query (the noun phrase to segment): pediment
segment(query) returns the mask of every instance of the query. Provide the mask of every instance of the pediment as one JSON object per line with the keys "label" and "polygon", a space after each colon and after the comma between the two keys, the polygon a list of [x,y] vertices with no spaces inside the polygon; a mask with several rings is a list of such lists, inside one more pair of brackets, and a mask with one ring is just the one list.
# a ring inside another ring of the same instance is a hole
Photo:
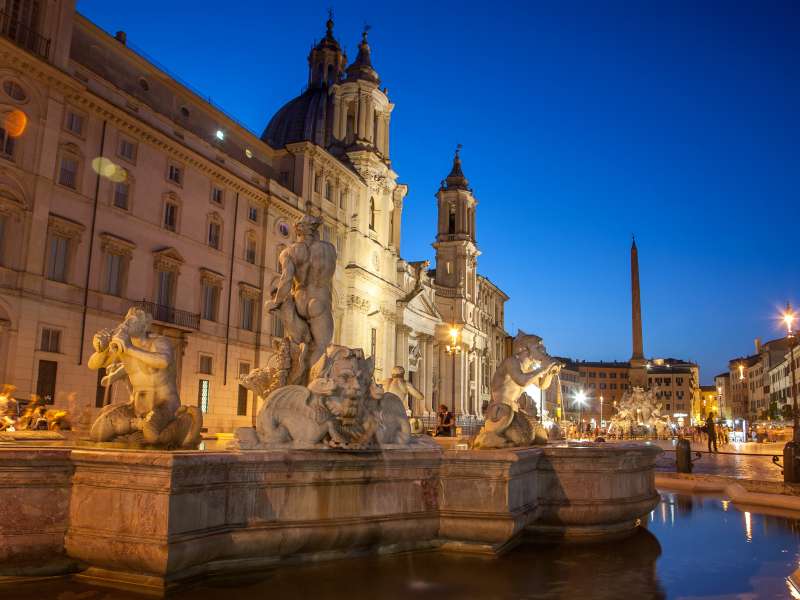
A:
{"label": "pediment", "polygon": [[414,297],[409,300],[407,304],[407,308],[416,312],[437,320],[442,320],[442,315],[435,306],[426,296],[424,293],[417,293]]}

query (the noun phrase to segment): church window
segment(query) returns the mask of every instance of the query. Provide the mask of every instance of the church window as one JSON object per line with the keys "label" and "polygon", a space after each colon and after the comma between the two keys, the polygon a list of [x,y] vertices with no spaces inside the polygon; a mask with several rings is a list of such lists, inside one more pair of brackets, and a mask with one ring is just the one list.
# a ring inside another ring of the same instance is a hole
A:
{"label": "church window", "polygon": [[346,121],[346,138],[348,142],[352,142],[354,140],[355,132],[355,116],[352,110],[348,110]]}
{"label": "church window", "polygon": [[333,196],[333,187],[330,181],[326,181],[325,184],[325,190],[324,195],[327,200],[331,201]]}
{"label": "church window", "polygon": [[455,234],[456,224],[456,209],[454,204],[449,205],[448,226],[448,234]]}
{"label": "church window", "polygon": [[376,353],[377,341],[377,331],[374,327],[371,330],[371,339],[370,344],[371,352],[371,356],[374,357]]}
{"label": "church window", "polygon": [[447,261],[446,264],[446,270],[447,274],[451,274],[452,272],[452,263],[449,261]]}
{"label": "church window", "polygon": [[375,203],[373,198],[370,198],[369,215],[369,228],[374,231],[375,229]]}
{"label": "church window", "polygon": [[342,209],[346,209],[347,196],[347,192],[345,189],[341,189],[343,190],[340,190],[339,199],[339,208]]}
{"label": "church window", "polygon": [[314,191],[318,193],[321,192],[321,185],[322,179],[321,175],[316,174],[318,175],[315,175],[314,184]]}
{"label": "church window", "polygon": [[3,156],[5,158],[12,158],[14,153],[15,139],[9,135],[5,128],[0,127],[0,156]]}

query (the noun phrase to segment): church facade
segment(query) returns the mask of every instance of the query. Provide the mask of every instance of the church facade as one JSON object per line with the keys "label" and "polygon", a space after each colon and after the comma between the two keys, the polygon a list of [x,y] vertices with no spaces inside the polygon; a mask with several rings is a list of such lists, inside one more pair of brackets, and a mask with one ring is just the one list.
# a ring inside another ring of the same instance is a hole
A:
{"label": "church facade", "polygon": [[476,199],[463,174],[459,154],[437,194],[439,217],[431,226],[437,265],[403,259],[401,252],[403,202],[407,192],[390,160],[391,102],[374,66],[365,33],[354,61],[348,61],[328,21],[324,38],[309,53],[307,89],[276,112],[259,137],[127,46],[124,32],[112,37],[75,11],[73,1],[38,2],[10,0],[12,25],[0,31],[0,357],[0,381],[16,385],[18,399],[37,393],[55,404],[96,409],[105,402],[125,400],[128,391],[119,381],[107,395],[86,365],[95,331],[115,326],[130,305],[140,305],[154,316],[154,328],[172,338],[178,351],[181,399],[202,408],[209,431],[224,431],[252,423],[258,400],[237,382],[240,375],[264,364],[283,333],[279,321],[262,308],[279,275],[278,254],[294,239],[293,222],[307,212],[323,217],[321,236],[337,246],[338,260],[334,286],[335,343],[360,348],[375,358],[377,380],[388,378],[394,366],[401,366],[426,400],[411,407],[416,414],[430,413],[443,402],[462,415],[480,415],[481,405],[489,399],[489,377],[504,356],[504,292],[477,272]]}

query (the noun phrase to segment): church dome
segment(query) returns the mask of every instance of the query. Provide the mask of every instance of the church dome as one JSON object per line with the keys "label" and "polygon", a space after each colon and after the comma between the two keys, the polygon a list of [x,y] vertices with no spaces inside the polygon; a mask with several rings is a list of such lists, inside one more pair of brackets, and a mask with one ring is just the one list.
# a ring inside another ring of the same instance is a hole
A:
{"label": "church dome", "polygon": [[289,144],[302,141],[310,141],[323,147],[327,146],[327,117],[331,110],[327,84],[309,88],[304,93],[285,104],[272,118],[260,138],[274,148],[281,148]]}

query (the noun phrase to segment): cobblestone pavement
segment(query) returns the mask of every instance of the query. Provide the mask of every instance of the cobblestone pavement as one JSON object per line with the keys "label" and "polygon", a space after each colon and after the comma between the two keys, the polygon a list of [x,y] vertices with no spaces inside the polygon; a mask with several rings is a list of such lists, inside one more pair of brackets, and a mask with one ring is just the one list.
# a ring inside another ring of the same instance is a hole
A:
{"label": "cobblestone pavement", "polygon": [[[771,456],[763,454],[759,455],[747,455],[732,453],[714,453],[702,452],[700,459],[693,463],[693,473],[700,474],[718,475],[744,479],[767,481],[782,481],[783,477],[780,468],[772,463]],[[675,472],[675,451],[665,451],[657,461],[656,471]]]}

